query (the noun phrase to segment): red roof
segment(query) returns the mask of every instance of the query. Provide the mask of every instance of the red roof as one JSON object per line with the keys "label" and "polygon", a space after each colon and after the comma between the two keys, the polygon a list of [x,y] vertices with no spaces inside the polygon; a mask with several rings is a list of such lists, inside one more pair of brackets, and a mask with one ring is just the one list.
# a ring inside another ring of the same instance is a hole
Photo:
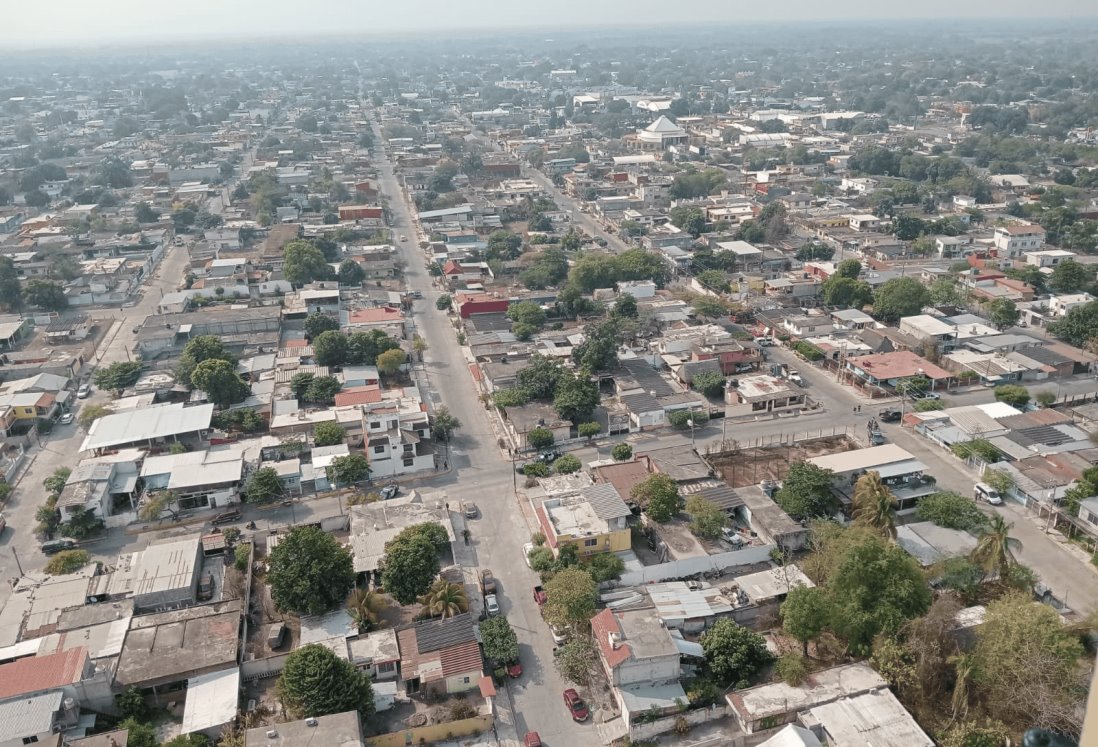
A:
{"label": "red roof", "polygon": [[365,385],[367,386],[352,387],[338,392],[335,396],[334,404],[338,407],[343,406],[375,403],[380,402],[382,398],[380,387],[375,385]]}
{"label": "red roof", "polygon": [[305,348],[310,344],[306,339],[302,338],[303,339],[289,339],[284,342],[281,349]]}
{"label": "red roof", "polygon": [[348,319],[348,325],[351,326],[358,324],[371,324],[401,321],[404,317],[403,313],[400,309],[384,306],[374,308],[360,309],[350,312]]}
{"label": "red roof", "polygon": [[632,657],[632,651],[623,640],[615,650],[610,640],[611,633],[621,636],[622,632],[619,622],[611,609],[605,609],[591,619],[592,634],[596,641],[603,659],[612,670]]}
{"label": "red roof", "polygon": [[0,666],[0,700],[54,689],[80,681],[88,658],[88,653],[86,647],[78,647],[45,656],[28,657]]}
{"label": "red roof", "polygon": [[443,267],[443,273],[448,275],[453,274],[460,274],[464,272],[464,270],[458,262],[454,260],[448,260]]}
{"label": "red roof", "polygon": [[952,374],[910,351],[898,351],[892,352],[862,356],[851,359],[850,365],[867,373],[877,380],[882,381],[913,376],[921,372],[932,380],[942,380],[950,378]]}

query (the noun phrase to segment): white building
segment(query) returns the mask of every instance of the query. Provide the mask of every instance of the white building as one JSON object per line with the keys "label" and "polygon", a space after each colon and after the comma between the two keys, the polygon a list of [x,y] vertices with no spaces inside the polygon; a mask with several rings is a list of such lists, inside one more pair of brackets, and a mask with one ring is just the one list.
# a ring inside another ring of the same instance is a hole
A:
{"label": "white building", "polygon": [[999,257],[1012,258],[1018,258],[1027,252],[1039,250],[1045,241],[1046,233],[1041,226],[1033,224],[1012,224],[1012,225],[996,227],[993,240],[995,248],[998,252]]}

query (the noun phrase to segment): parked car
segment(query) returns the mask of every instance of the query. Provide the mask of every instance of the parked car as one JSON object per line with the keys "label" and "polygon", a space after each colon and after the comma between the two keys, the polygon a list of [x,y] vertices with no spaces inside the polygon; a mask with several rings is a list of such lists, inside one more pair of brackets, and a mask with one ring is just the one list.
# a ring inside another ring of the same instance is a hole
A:
{"label": "parked car", "polygon": [[974,487],[974,496],[977,501],[984,501],[991,505],[1002,505],[1002,500],[1001,496],[997,490],[986,483],[982,482],[977,482]]}
{"label": "parked car", "polygon": [[4,530],[6,526],[6,520],[3,514],[1,512],[0,514],[0,532],[1,534]]}
{"label": "parked car", "polygon": [[92,391],[92,388],[90,384],[84,384],[79,387],[77,391],[77,398],[82,399],[89,397]]}
{"label": "parked car", "polygon": [[544,605],[548,600],[547,594],[541,585],[533,586],[533,597],[536,603],[540,606]]}
{"label": "parked car", "polygon": [[380,496],[382,500],[389,500],[396,497],[399,492],[399,486],[393,482],[383,487],[380,492]]}
{"label": "parked car", "polygon": [[478,508],[475,503],[469,502],[462,502],[462,507],[463,513],[466,519],[475,519],[478,515]]}
{"label": "parked car", "polygon": [[721,529],[720,538],[722,540],[728,544],[732,545],[734,549],[739,549],[745,546],[747,542],[742,535],[740,535],[733,527],[725,527]]}
{"label": "parked car", "polygon": [[788,380],[789,382],[801,387],[804,387],[805,385],[804,381],[796,371],[792,371],[789,373]]}
{"label": "parked car", "polygon": [[490,569],[482,569],[480,573],[480,580],[481,592],[486,595],[495,594],[497,590],[496,582]]}
{"label": "parked car", "polygon": [[574,721],[579,722],[586,721],[590,714],[586,705],[575,689],[569,688],[563,692],[564,701]]}
{"label": "parked car", "polygon": [[50,540],[42,543],[41,548],[42,552],[46,555],[52,555],[67,550],[75,548],[77,544],[75,540],[64,538]]}
{"label": "parked car", "polygon": [[494,616],[500,614],[500,608],[496,594],[488,594],[485,598],[485,607],[486,611],[489,616]]}
{"label": "parked car", "polygon": [[555,626],[550,623],[549,627],[554,644],[560,646],[568,640],[564,630]]}
{"label": "parked car", "polygon": [[902,417],[901,412],[898,410],[887,408],[880,411],[878,415],[879,420],[884,423],[890,423],[899,422]]}
{"label": "parked car", "polygon": [[282,645],[286,627],[283,622],[275,622],[270,625],[268,629],[267,642],[268,647],[272,649],[277,649]]}
{"label": "parked car", "polygon": [[208,601],[213,597],[214,589],[214,582],[212,572],[208,571],[201,576],[197,590],[197,599],[200,601]]}
{"label": "parked car", "polygon": [[523,671],[521,663],[517,658],[515,660],[506,664],[506,672],[509,677],[516,679],[521,676]]}
{"label": "parked car", "polygon": [[539,452],[538,459],[545,463],[551,463],[563,455],[561,451],[554,449]]}
{"label": "parked car", "polygon": [[240,511],[235,509],[231,509],[219,513],[212,519],[212,524],[217,525],[228,523],[239,520],[241,517]]}
{"label": "parked car", "polygon": [[400,237],[400,241],[403,242],[407,242],[408,239],[407,239],[406,235],[401,235]]}
{"label": "parked car", "polygon": [[65,412],[67,413],[62,414],[58,421],[61,424],[71,424],[75,418],[74,414],[70,412]]}
{"label": "parked car", "polygon": [[524,559],[528,568],[532,568],[531,564],[530,555],[535,548],[535,545],[532,543],[525,543],[522,548]]}
{"label": "parked car", "polygon": [[537,731],[529,731],[525,734],[524,741],[524,747],[542,747],[542,742]]}

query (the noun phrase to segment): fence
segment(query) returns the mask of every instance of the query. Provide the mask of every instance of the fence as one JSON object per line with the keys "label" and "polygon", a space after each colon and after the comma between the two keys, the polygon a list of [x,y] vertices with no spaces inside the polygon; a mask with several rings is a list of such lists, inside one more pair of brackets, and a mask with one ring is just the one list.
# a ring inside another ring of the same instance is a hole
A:
{"label": "fence", "polygon": [[241,666],[242,677],[245,682],[249,682],[277,675],[281,672],[290,653],[286,653],[258,659],[244,661]]}
{"label": "fence", "polygon": [[694,726],[724,718],[730,714],[730,708],[726,706],[715,705],[708,708],[690,711],[680,714],[642,723],[635,720],[630,723],[629,730],[629,737],[634,740],[645,740],[675,730],[681,719],[690,726]]}
{"label": "fence", "polygon": [[414,744],[423,744],[469,736],[486,732],[492,728],[494,721],[493,715],[479,715],[474,717],[443,723],[410,728],[399,731],[366,738],[366,743],[372,747],[403,747]]}
{"label": "fence", "polygon": [[676,561],[647,566],[638,571],[623,573],[616,586],[635,586],[682,578],[707,573],[724,572],[730,568],[768,562],[770,558],[770,552],[776,545],[768,544],[719,554],[686,558]]}

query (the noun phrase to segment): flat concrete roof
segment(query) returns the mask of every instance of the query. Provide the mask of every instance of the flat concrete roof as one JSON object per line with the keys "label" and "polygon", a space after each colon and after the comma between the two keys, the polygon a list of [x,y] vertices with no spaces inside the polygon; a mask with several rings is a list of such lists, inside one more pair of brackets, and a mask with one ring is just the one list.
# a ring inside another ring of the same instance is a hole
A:
{"label": "flat concrete roof", "polygon": [[801,721],[810,728],[818,726],[828,733],[828,744],[845,745],[871,745],[875,747],[931,747],[935,744],[888,689],[882,689],[839,700],[811,708],[807,714],[802,714]]}
{"label": "flat concrete roof", "polygon": [[802,685],[795,687],[782,682],[768,684],[730,693],[725,696],[729,705],[747,721],[752,722],[768,717],[796,713],[846,697],[863,693],[876,688],[887,688],[888,683],[870,667],[858,662],[813,673]]}
{"label": "flat concrete roof", "polygon": [[227,669],[190,678],[187,687],[184,713],[181,734],[187,734],[214,728],[227,724],[235,718],[239,702],[240,680],[240,669],[235,666]]}
{"label": "flat concrete roof", "polygon": [[864,470],[877,470],[883,466],[906,461],[918,462],[910,452],[895,444],[886,444],[868,448],[830,454],[810,458],[806,461],[823,469],[829,469],[838,474],[844,474],[850,472]]}
{"label": "flat concrete roof", "polygon": [[329,747],[362,747],[363,743],[358,711],[348,711],[342,713],[323,716],[308,720],[312,725],[303,720],[276,724],[247,730],[245,734],[245,747],[300,747],[304,745],[311,745]]}
{"label": "flat concrete roof", "polygon": [[199,568],[200,548],[200,534],[174,541],[154,544],[135,553],[134,570],[134,596],[139,597],[188,588],[192,585],[195,575]]}

